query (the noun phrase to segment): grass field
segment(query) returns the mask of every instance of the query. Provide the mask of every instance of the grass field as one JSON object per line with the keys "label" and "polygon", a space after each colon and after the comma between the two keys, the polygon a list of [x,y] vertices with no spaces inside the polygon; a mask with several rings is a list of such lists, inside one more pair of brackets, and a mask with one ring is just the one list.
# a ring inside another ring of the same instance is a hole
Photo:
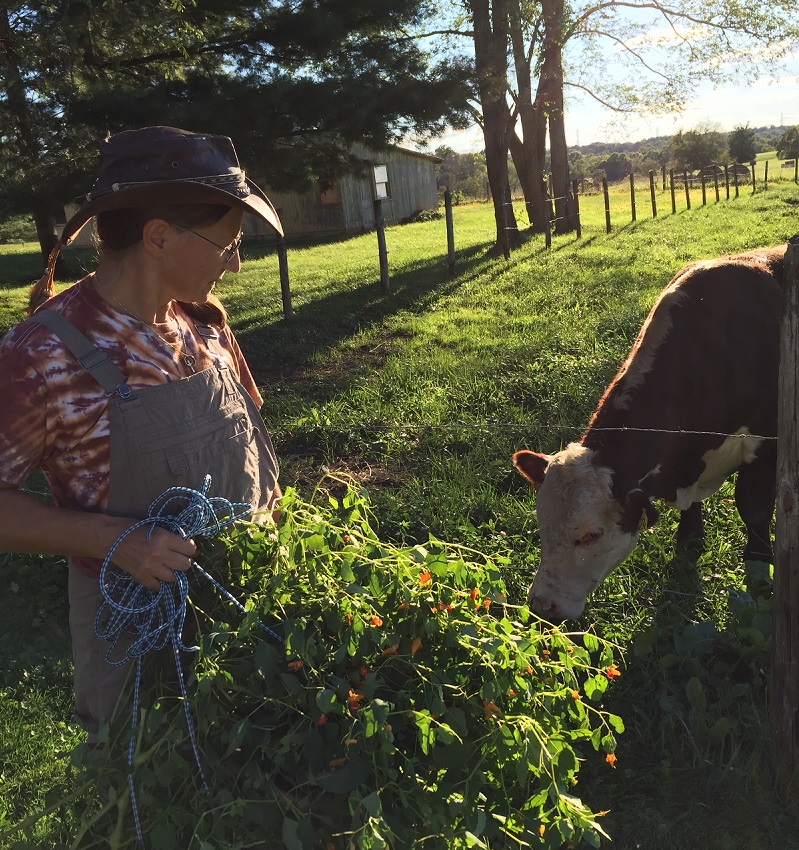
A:
{"label": "grass field", "polygon": [[[375,234],[288,249],[294,320],[284,321],[276,257],[270,245],[246,245],[242,270],[219,287],[231,321],[266,398],[263,413],[281,457],[283,482],[309,491],[327,470],[347,472],[366,485],[376,506],[381,536],[396,542],[424,542],[430,534],[507,558],[506,579],[516,599],[521,599],[539,560],[533,500],[509,459],[522,446],[552,452],[580,435],[601,392],[612,377],[658,292],[686,261],[782,242],[799,230],[799,188],[788,182],[768,190],[702,206],[700,190],[692,190],[692,209],[671,215],[668,194],[658,193],[659,217],[644,214],[649,195],[638,198],[638,222],[630,222],[628,193],[621,191],[611,199],[613,231],[606,235],[602,196],[582,197],[583,238],[555,237],[548,251],[540,235],[525,240],[506,261],[490,253],[493,213],[487,204],[455,207],[457,275],[447,276],[445,222],[441,219],[387,230],[392,292],[380,295]],[[676,514],[668,508],[631,557],[595,592],[579,624],[619,644],[625,675],[611,687],[606,703],[628,726],[619,741],[617,767],[585,765],[577,791],[591,807],[610,811],[602,822],[618,850],[755,850],[799,848],[798,808],[776,801],[768,725],[770,609],[768,599],[754,600],[743,591],[742,532],[728,485],[707,503],[708,545],[695,570],[675,567],[673,541]],[[5,555],[0,570],[9,603],[0,634],[0,831],[68,792],[72,784],[65,755],[80,736],[69,722],[69,654],[63,562]],[[0,252],[0,329],[21,319],[27,284],[40,273],[36,245],[22,245]],[[60,810],[31,829],[28,846],[52,847],[72,834],[69,816]],[[0,847],[13,847],[18,836],[6,836]],[[91,257],[71,255],[74,269]]]}

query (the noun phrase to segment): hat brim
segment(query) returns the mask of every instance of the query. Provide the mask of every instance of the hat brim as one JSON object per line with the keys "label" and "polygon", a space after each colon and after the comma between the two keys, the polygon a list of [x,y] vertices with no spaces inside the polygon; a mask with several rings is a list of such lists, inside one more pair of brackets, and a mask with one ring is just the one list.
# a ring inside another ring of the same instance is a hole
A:
{"label": "hat brim", "polygon": [[60,239],[61,244],[68,245],[88,222],[96,215],[104,211],[167,204],[219,204],[241,209],[259,217],[272,227],[279,236],[283,236],[283,229],[276,211],[267,197],[256,184],[246,178],[250,193],[243,198],[222,189],[195,182],[181,182],[155,183],[130,187],[118,192],[110,192],[87,201],[66,223]]}

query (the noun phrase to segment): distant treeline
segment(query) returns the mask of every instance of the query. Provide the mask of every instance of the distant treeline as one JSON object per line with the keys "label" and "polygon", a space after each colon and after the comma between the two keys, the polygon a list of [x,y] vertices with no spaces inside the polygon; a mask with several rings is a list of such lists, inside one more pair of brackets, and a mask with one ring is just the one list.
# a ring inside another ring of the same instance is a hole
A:
{"label": "distant treeline", "polygon": [[[670,136],[657,136],[634,142],[611,143],[599,142],[569,148],[571,179],[598,182],[604,178],[612,183],[627,179],[630,174],[645,176],[651,171],[660,172],[664,166],[690,172],[712,165],[728,165],[734,162],[749,163],[760,153],[777,150],[779,157],[793,158],[799,155],[799,127],[776,126],[755,128],[743,124],[727,134],[705,125]],[[455,203],[467,199],[485,199],[489,198],[485,159],[483,152],[459,154],[447,146],[440,146],[434,153],[443,160],[437,170],[438,187],[442,191],[449,186]],[[513,196],[519,186],[514,163],[509,159],[509,188]],[[544,167],[549,170],[549,161]]]}

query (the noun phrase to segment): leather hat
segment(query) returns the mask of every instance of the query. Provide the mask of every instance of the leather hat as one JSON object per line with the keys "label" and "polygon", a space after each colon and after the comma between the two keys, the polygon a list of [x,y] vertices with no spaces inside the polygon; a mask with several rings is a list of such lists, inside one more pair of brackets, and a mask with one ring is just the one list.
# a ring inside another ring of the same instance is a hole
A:
{"label": "leather hat", "polygon": [[100,142],[99,149],[101,159],[97,180],[78,211],[68,220],[59,242],[66,246],[93,216],[107,210],[167,204],[222,204],[240,208],[263,219],[281,236],[283,232],[277,212],[264,192],[246,176],[240,165],[231,139],[225,136],[193,132],[165,126],[154,126],[119,132]]}

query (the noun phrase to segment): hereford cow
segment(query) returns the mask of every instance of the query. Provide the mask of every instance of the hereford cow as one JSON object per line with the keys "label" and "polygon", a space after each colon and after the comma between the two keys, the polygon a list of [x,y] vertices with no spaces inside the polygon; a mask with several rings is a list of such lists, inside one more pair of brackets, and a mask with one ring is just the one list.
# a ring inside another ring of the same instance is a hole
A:
{"label": "hereford cow", "polygon": [[528,593],[532,609],[549,621],[580,616],[589,593],[634,550],[643,521],[650,527],[659,517],[650,500],[660,498],[682,510],[677,535],[678,542],[702,541],[701,503],[738,469],[734,501],[748,533],[744,559],[771,561],[770,527],[775,501],[778,356],[785,246],[686,265],[669,283],[650,312],[628,356],[604,394],[581,440],[550,456],[522,449],[513,456],[514,465],[537,489],[536,506],[541,542],[541,564]]}

